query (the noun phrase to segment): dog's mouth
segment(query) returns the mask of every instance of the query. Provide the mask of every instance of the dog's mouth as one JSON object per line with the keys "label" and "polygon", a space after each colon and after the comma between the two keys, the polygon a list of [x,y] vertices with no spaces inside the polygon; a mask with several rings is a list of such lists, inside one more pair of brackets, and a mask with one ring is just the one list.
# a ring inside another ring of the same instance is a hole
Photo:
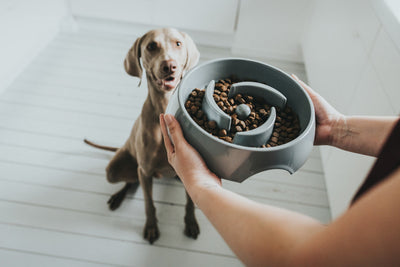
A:
{"label": "dog's mouth", "polygon": [[175,88],[176,87],[179,80],[179,79],[175,78],[177,77],[172,76],[168,76],[162,79],[161,80],[162,87],[166,90],[171,90]]}

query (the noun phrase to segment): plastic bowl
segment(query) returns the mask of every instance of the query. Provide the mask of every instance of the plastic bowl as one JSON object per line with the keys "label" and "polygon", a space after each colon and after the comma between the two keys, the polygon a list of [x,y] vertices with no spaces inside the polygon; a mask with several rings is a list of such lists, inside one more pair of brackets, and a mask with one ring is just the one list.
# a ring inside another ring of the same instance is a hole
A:
{"label": "plastic bowl", "polygon": [[[292,174],[304,164],[312,150],[315,133],[315,122],[314,107],[310,98],[300,84],[283,71],[264,63],[252,60],[239,58],[225,58],[206,62],[196,67],[186,74],[173,94],[167,107],[166,113],[174,115],[181,125],[185,138],[201,155],[212,172],[224,179],[241,182],[255,174],[270,169],[283,169]],[[266,84],[282,93],[287,99],[287,105],[298,115],[301,129],[299,136],[290,142],[270,148],[249,147],[226,142],[208,133],[203,129],[191,118],[184,105],[193,89],[198,88],[205,88],[213,80],[224,79],[233,76],[244,81],[254,81]]]}

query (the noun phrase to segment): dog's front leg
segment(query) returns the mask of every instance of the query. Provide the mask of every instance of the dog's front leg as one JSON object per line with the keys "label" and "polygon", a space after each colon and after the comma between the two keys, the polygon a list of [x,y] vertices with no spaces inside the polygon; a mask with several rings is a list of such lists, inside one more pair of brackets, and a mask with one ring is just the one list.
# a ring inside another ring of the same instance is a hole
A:
{"label": "dog's front leg", "polygon": [[151,175],[146,175],[140,167],[139,169],[139,177],[140,183],[142,187],[145,202],[146,222],[144,229],[143,235],[145,239],[149,241],[151,244],[159,238],[160,233],[157,225],[156,210],[153,202],[152,195],[152,189],[153,179]]}
{"label": "dog's front leg", "polygon": [[186,212],[184,220],[185,222],[185,228],[184,232],[186,236],[196,239],[197,239],[197,237],[200,232],[198,224],[195,215],[195,209],[194,204],[191,198],[187,192],[188,191],[185,191],[187,200],[186,207]]}

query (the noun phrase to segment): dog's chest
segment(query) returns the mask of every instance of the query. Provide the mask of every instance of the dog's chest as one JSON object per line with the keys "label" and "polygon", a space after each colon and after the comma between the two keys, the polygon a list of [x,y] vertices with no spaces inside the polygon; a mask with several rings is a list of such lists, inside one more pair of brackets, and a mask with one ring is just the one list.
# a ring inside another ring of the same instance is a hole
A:
{"label": "dog's chest", "polygon": [[136,141],[136,155],[139,165],[148,173],[160,173],[164,176],[168,176],[169,173],[173,172],[173,168],[169,165],[167,155],[163,141],[160,128],[156,126],[146,133],[140,136]]}

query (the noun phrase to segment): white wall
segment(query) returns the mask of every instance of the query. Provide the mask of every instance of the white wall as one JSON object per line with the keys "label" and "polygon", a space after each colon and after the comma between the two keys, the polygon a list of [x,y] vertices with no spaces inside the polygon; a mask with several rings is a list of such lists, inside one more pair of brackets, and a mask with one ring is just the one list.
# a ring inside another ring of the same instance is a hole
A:
{"label": "white wall", "polygon": [[243,0],[240,4],[240,13],[234,40],[232,48],[234,53],[254,56],[268,58],[298,62],[303,62],[301,47],[301,42],[311,9],[313,2],[312,0],[299,0],[295,1],[289,0]]}
{"label": "white wall", "polygon": [[[363,0],[336,1],[332,0],[316,1],[310,23],[305,35],[303,43],[303,51],[306,68],[310,85],[340,111],[346,114],[361,115],[394,115],[400,113],[400,51],[382,23],[381,17],[377,15],[376,8],[372,2]],[[321,151],[332,215],[337,218],[348,206],[349,202],[360,184],[364,179],[375,159],[370,157],[363,156],[328,147],[322,147]],[[400,30],[400,26],[396,29]]]}
{"label": "white wall", "polygon": [[[191,36],[195,38],[196,43],[224,47],[231,43],[235,28],[237,17],[238,0],[204,0],[200,1],[194,0],[171,0],[167,1],[161,0],[116,0],[112,1],[104,0],[67,0],[70,4],[72,14],[80,20],[85,19],[106,19],[117,22],[125,22],[125,29],[152,29],[158,27],[174,27],[189,32]],[[131,31],[125,32],[129,34]]]}
{"label": "white wall", "polygon": [[233,53],[242,56],[249,56],[261,58],[268,58],[298,62],[302,62],[301,40],[313,0],[234,0],[204,0],[200,1],[194,0],[149,0],[145,1],[137,0],[117,0],[113,1],[97,0],[68,0],[71,6],[72,15],[79,17],[109,19],[145,25],[176,27],[188,31],[198,44],[208,45],[231,48]]}
{"label": "white wall", "polygon": [[[112,1],[106,0],[67,0],[71,8],[71,12],[78,22],[82,22],[86,25],[90,24],[103,31],[108,29],[105,24],[118,25],[119,33],[124,34],[131,34],[131,32],[146,32],[151,29],[159,27],[174,27],[189,33],[197,44],[214,46],[219,47],[227,47],[231,45],[237,20],[239,0],[204,0],[200,1],[194,0],[171,0],[167,1],[163,0],[116,0]],[[105,20],[103,22],[95,19]],[[94,23],[90,22],[94,19]]]}
{"label": "white wall", "polygon": [[233,32],[234,30],[238,0],[220,0],[216,1],[212,0],[193,1],[183,0],[171,0],[167,1],[163,0],[116,0],[112,1],[90,0],[68,0],[71,7],[72,14],[76,16],[89,17],[137,23],[141,24],[162,26],[163,27],[172,27],[213,32]]}
{"label": "white wall", "polygon": [[60,27],[60,23],[68,14],[64,0],[37,0],[33,1],[27,0],[2,0],[0,3],[0,33],[1,39],[0,48],[0,56],[1,60],[0,69],[0,94],[23,69],[56,34]]}

